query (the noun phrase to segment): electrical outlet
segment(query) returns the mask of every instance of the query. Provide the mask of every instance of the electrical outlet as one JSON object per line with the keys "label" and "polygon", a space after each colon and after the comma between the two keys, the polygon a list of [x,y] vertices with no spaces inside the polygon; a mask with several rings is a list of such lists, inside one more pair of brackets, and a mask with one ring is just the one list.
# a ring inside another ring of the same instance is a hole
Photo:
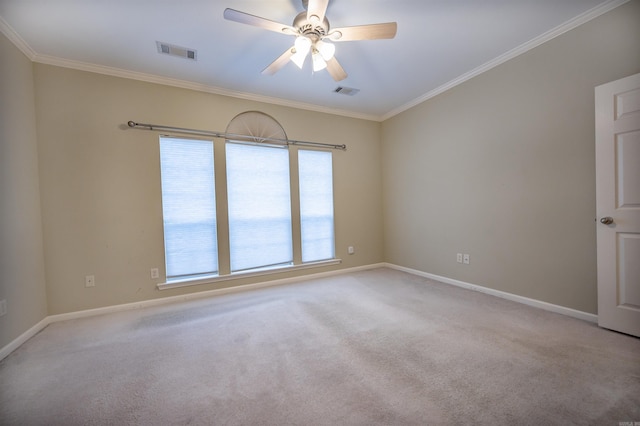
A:
{"label": "electrical outlet", "polygon": [[151,268],[150,272],[152,280],[153,279],[158,279],[159,277],[159,269],[157,268]]}
{"label": "electrical outlet", "polygon": [[468,265],[469,263],[470,265],[470,255],[468,254],[464,254],[463,257],[463,263]]}
{"label": "electrical outlet", "polygon": [[463,257],[462,253],[457,253],[457,258],[456,256],[457,263],[463,263]]}
{"label": "electrical outlet", "polygon": [[85,276],[85,287],[95,287],[95,276],[93,275],[89,275]]}
{"label": "electrical outlet", "polygon": [[2,299],[1,301],[0,299],[0,316],[3,316],[7,314],[7,304],[6,299]]}
{"label": "electrical outlet", "polygon": [[349,255],[353,255],[355,252],[355,250],[353,246],[349,246],[348,249],[348,253]]}

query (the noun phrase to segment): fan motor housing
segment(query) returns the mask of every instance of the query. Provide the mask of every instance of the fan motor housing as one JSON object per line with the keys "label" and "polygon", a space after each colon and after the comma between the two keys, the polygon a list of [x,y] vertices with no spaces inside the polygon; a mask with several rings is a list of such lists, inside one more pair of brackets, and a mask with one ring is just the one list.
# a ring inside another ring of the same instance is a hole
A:
{"label": "fan motor housing", "polygon": [[330,28],[328,19],[325,16],[321,24],[311,22],[307,18],[307,12],[305,11],[297,15],[293,22],[292,26],[298,30],[299,34],[303,35],[310,38],[315,42],[328,34]]}

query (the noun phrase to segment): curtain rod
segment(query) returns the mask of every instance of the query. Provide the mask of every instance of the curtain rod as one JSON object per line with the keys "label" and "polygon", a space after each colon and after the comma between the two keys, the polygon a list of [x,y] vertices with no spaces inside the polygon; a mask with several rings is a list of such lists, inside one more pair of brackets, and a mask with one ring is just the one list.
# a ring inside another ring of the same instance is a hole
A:
{"label": "curtain rod", "polygon": [[148,130],[168,131],[177,133],[212,137],[215,138],[221,138],[238,141],[260,143],[265,142],[286,145],[294,145],[315,146],[342,150],[346,150],[346,145],[340,145],[287,139],[283,139],[264,137],[254,137],[246,135],[201,130],[175,127],[151,124],[139,123],[132,121],[128,121],[128,126],[132,128],[142,128]]}

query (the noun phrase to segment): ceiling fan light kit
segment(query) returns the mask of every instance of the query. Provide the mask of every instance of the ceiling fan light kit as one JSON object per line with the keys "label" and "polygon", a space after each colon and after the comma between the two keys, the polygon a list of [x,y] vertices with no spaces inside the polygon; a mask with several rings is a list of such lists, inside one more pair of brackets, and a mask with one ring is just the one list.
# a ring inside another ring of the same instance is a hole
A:
{"label": "ceiling fan light kit", "polygon": [[323,42],[322,40],[318,40],[320,41],[316,42],[316,47],[324,60],[327,61],[334,57],[335,51],[335,45],[331,43]]}
{"label": "ceiling fan light kit", "polygon": [[327,67],[327,63],[326,62],[322,57],[320,53],[316,50],[315,49],[312,55],[313,69],[314,73],[315,72],[321,71]]}
{"label": "ceiling fan light kit", "polygon": [[360,40],[385,39],[391,39],[395,37],[397,30],[397,23],[393,22],[347,27],[330,30],[329,22],[325,15],[329,0],[302,0],[302,4],[307,10],[298,14],[295,18],[292,26],[282,24],[266,19],[228,8],[224,12],[224,19],[258,27],[283,34],[296,36],[294,46],[288,49],[261,72],[267,75],[273,75],[289,61],[302,69],[307,55],[311,52],[313,68],[314,72],[326,69],[335,81],[340,81],[348,76],[335,57],[336,46],[328,41],[338,42]]}
{"label": "ceiling fan light kit", "polygon": [[294,46],[296,50],[296,53],[306,55],[309,51],[311,47],[311,40],[306,37],[302,36],[298,36],[295,41]]}
{"label": "ceiling fan light kit", "polygon": [[[298,68],[302,69],[306,58],[307,52],[299,52],[294,48],[292,49],[293,53],[293,54],[290,59]],[[269,74],[274,74],[274,72],[270,72]],[[263,73],[265,73],[264,70]]]}
{"label": "ceiling fan light kit", "polygon": [[305,60],[308,53],[311,48],[311,41],[307,38],[303,36],[298,36],[295,41],[294,46],[292,49],[293,53],[290,59],[292,62],[298,66],[298,68],[302,69]]}

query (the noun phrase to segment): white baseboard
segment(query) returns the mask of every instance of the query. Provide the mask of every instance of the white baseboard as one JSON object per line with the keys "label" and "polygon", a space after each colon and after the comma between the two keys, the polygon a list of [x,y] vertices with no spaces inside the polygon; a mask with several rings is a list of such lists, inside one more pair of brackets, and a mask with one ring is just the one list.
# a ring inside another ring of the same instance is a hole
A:
{"label": "white baseboard", "polygon": [[211,297],[242,292],[245,291],[282,285],[343,274],[376,268],[386,266],[382,263],[362,266],[305,275],[288,278],[273,280],[218,289],[204,291],[181,295],[153,299],[125,304],[116,305],[49,316],[50,323],[67,320],[76,319],[111,313],[144,308]]}
{"label": "white baseboard", "polygon": [[598,323],[598,317],[597,315],[537,300],[473,284],[425,272],[388,263],[385,263],[384,266],[393,269],[405,272],[444,283],[471,290],[491,295],[497,297],[534,307],[586,321],[594,323]]}
{"label": "white baseboard", "polygon": [[0,350],[0,361],[48,325],[55,322],[77,319],[106,314],[174,303],[241,292],[251,290],[281,285],[344,274],[377,268],[385,267],[385,263],[380,263],[361,266],[293,277],[224,288],[198,292],[182,295],[161,298],[91,309],[47,316],[37,324],[8,344]]}
{"label": "white baseboard", "polygon": [[28,340],[42,330],[52,322],[48,319],[51,317],[46,317],[35,325],[8,344],[0,349],[0,361],[2,360]]}
{"label": "white baseboard", "polygon": [[565,315],[597,324],[597,315],[592,314],[553,304],[481,286],[388,263],[376,263],[362,266],[300,276],[261,282],[257,283],[199,292],[111,306],[48,316],[32,327],[0,350],[0,361],[6,357],[12,352],[51,323],[137,309],[210,297],[281,285],[361,271],[384,267],[397,270],[471,290],[476,291],[553,312]]}

